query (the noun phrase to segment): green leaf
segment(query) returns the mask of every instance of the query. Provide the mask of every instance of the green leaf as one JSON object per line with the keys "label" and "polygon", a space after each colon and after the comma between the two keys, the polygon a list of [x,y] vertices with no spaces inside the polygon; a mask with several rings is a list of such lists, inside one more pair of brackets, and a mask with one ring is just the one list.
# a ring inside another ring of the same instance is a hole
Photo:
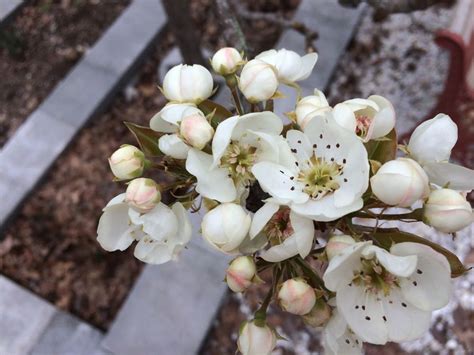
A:
{"label": "green leaf", "polygon": [[372,237],[378,241],[383,248],[390,249],[393,243],[412,242],[423,244],[429,246],[446,257],[451,267],[451,276],[454,278],[462,275],[469,270],[462,263],[454,253],[436,243],[411,233],[401,231],[397,228],[389,228],[385,229],[378,229]]}
{"label": "green leaf", "polygon": [[378,140],[372,140],[364,144],[368,153],[368,159],[378,161],[382,164],[388,161],[396,158],[397,144],[397,136],[394,128],[389,134],[382,138]]}
{"label": "green leaf", "polygon": [[212,113],[214,113],[211,124],[215,127],[217,124],[234,115],[229,111],[229,110],[222,106],[210,100],[205,100],[198,105],[198,107],[206,116]]}
{"label": "green leaf", "polygon": [[162,135],[162,133],[157,132],[148,127],[142,126],[129,122],[123,122],[132,133],[136,139],[141,149],[146,156],[153,157],[157,157],[163,155],[158,146],[158,140]]}

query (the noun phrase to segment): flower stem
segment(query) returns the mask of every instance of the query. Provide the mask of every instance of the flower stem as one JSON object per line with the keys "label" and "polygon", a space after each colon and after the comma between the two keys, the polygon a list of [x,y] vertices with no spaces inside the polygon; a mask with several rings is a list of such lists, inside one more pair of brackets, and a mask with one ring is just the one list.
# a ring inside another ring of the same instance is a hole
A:
{"label": "flower stem", "polygon": [[309,278],[314,287],[319,287],[324,290],[328,292],[330,291],[325,288],[324,282],[319,275],[317,275],[314,271],[302,258],[298,256],[298,257],[294,258],[293,260],[299,265],[302,270]]}
{"label": "flower stem", "polygon": [[275,292],[280,278],[282,274],[282,269],[279,263],[275,266],[276,270],[273,271],[272,285],[263,302],[259,308],[255,313],[254,318],[257,326],[264,326],[266,321],[266,315],[268,307]]}
{"label": "flower stem", "polygon": [[395,214],[376,214],[370,211],[358,212],[354,217],[367,218],[377,219],[384,220],[411,220],[422,221],[423,217],[423,208],[418,208],[409,213]]}

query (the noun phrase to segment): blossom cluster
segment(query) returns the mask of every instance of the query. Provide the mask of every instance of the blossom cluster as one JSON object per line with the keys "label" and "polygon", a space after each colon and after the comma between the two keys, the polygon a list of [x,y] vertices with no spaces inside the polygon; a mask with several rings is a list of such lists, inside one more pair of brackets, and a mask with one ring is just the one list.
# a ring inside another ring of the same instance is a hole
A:
{"label": "blossom cluster", "polygon": [[[381,344],[415,339],[428,330],[432,311],[445,307],[449,300],[452,279],[467,271],[456,255],[427,239],[396,228],[385,228],[379,221],[423,222],[444,233],[454,233],[473,223],[473,211],[465,196],[474,188],[474,171],[448,161],[457,139],[457,126],[447,115],[441,114],[420,124],[414,131],[408,143],[398,145],[395,128],[396,116],[391,102],[380,95],[351,99],[331,106],[322,91],[315,89],[312,95],[303,97],[297,83],[310,75],[318,59],[316,52],[301,56],[290,50],[268,50],[249,61],[234,48],[222,48],[211,58],[212,69],[232,93],[233,107],[229,109],[210,100],[216,90],[212,74],[201,65],[178,65],[170,69],[164,78],[162,92],[169,102],[150,119],[149,127],[126,123],[137,139],[139,147],[124,145],[111,155],[109,163],[116,180],[128,182],[127,191],[112,199],[105,207],[98,226],[98,241],[106,251],[124,250],[136,241],[134,256],[147,263],[160,264],[175,259],[191,239],[192,231],[189,214],[204,208],[201,230],[202,237],[211,247],[223,253],[236,255],[225,272],[225,280],[232,291],[241,293],[264,280],[269,284],[268,294],[253,317],[241,326],[238,347],[242,354],[270,354],[275,347],[278,334],[266,320],[268,305],[274,301],[282,310],[302,317],[308,326],[320,328],[327,354],[359,354],[364,343]],[[281,117],[273,111],[273,100],[284,99],[278,88],[283,84],[298,91],[294,110]]]}

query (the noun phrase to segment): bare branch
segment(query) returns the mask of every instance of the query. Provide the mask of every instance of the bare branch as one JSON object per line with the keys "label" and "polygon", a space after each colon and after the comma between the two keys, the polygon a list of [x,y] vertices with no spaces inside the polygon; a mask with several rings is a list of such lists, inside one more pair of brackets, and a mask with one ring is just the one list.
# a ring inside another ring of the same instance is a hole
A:
{"label": "bare branch", "polygon": [[357,7],[361,3],[367,3],[378,11],[386,14],[397,13],[406,13],[420,10],[424,10],[434,5],[439,4],[445,4],[449,2],[448,0],[339,0],[340,4],[347,7]]}
{"label": "bare branch", "polygon": [[318,33],[310,29],[304,24],[300,22],[288,20],[280,16],[274,14],[261,12],[254,12],[247,10],[243,4],[238,0],[234,0],[233,2],[238,15],[247,20],[261,20],[265,21],[270,22],[277,25],[283,29],[292,29],[302,34],[305,38],[305,43],[307,51],[312,52],[316,50],[314,46],[314,42],[318,37]]}
{"label": "bare branch", "polygon": [[233,46],[240,51],[248,53],[249,49],[244,36],[243,32],[237,19],[234,11],[227,0],[216,0],[216,3],[219,16],[223,29],[223,34],[226,42]]}

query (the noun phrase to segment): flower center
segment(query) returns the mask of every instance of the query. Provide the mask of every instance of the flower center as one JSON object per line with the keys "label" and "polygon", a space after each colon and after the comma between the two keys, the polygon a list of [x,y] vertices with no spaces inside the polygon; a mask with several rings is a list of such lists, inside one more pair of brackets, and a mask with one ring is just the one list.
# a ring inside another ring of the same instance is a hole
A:
{"label": "flower center", "polygon": [[323,158],[319,158],[314,155],[308,160],[310,167],[301,171],[296,179],[305,185],[303,191],[308,194],[314,199],[320,199],[329,193],[333,192],[339,188],[339,183],[334,179],[341,174],[343,167],[332,159],[329,163]]}
{"label": "flower center", "polygon": [[370,260],[362,259],[362,269],[354,276],[353,281],[356,285],[360,285],[365,287],[367,291],[376,294],[379,292],[383,292],[384,296],[388,296],[390,294],[390,290],[395,287],[399,287],[399,281],[397,277],[389,272],[374,259]]}
{"label": "flower center", "polygon": [[366,115],[361,114],[357,115],[356,113],[356,134],[360,137],[365,137],[367,134],[370,127],[373,118]]}
{"label": "flower center", "polygon": [[256,160],[256,147],[251,146],[232,141],[227,148],[227,149],[221,159],[221,167],[227,168],[229,172],[229,176],[237,183],[239,182],[248,183],[256,180],[251,172],[251,168],[254,164]]}
{"label": "flower center", "polygon": [[265,233],[273,245],[281,244],[283,241],[294,233],[294,231],[289,217],[290,213],[290,208],[280,208],[280,210],[276,212],[267,224],[264,230]]}

